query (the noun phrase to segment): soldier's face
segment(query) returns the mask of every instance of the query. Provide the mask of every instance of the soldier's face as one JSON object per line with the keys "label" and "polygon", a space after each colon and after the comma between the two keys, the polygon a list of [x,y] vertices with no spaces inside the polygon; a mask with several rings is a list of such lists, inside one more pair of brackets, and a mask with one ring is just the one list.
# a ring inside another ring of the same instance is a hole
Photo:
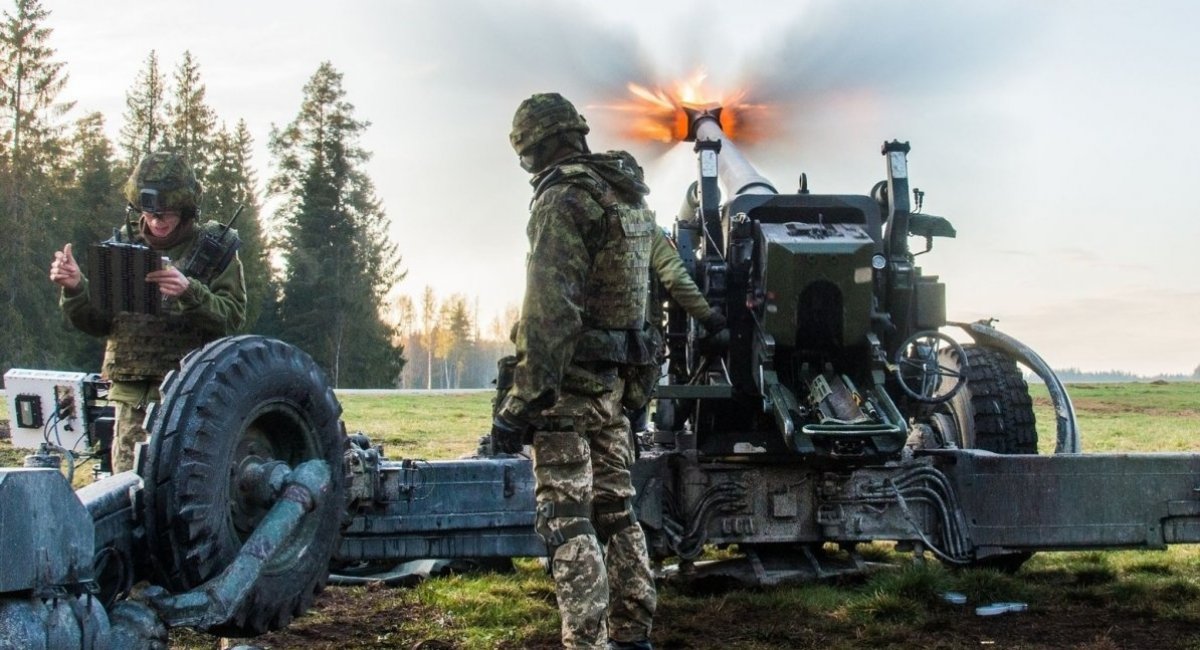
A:
{"label": "soldier's face", "polygon": [[165,237],[170,235],[178,226],[181,220],[180,214],[176,211],[172,210],[167,210],[159,213],[149,212],[143,212],[142,216],[146,223],[150,233],[156,237]]}

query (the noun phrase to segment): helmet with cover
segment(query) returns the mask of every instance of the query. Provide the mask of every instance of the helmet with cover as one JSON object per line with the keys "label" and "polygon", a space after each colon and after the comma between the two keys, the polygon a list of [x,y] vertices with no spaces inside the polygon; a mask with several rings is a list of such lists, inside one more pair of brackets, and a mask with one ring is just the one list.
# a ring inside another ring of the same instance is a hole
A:
{"label": "helmet with cover", "polygon": [[124,195],[134,209],[141,212],[159,213],[170,210],[177,211],[183,218],[194,218],[197,214],[202,188],[189,164],[181,154],[169,152],[155,152],[147,155],[139,162],[124,186]]}
{"label": "helmet with cover", "polygon": [[585,119],[568,100],[557,93],[538,93],[528,98],[519,105],[514,116],[510,140],[518,155],[526,154],[536,145],[549,137],[573,131],[585,136],[590,130]]}

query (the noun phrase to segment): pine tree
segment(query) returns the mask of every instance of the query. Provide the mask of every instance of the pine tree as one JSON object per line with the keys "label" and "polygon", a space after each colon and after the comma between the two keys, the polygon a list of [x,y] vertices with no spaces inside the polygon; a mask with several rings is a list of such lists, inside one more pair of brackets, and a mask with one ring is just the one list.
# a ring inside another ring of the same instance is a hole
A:
{"label": "pine tree", "polygon": [[467,372],[475,342],[472,335],[473,323],[466,297],[462,294],[453,294],[443,305],[442,319],[445,331],[445,357],[448,370],[447,388],[460,388],[463,384],[464,377]]}
{"label": "pine tree", "polygon": [[57,121],[75,104],[59,102],[58,97],[68,79],[63,63],[50,60],[55,52],[47,43],[52,30],[43,24],[50,12],[41,7],[40,0],[15,0],[15,13],[5,12],[0,44],[4,54],[0,63],[0,82],[3,86],[7,150],[11,168],[18,180],[27,180],[40,172],[45,173],[57,163],[61,154],[62,125]]}
{"label": "pine tree", "polygon": [[206,218],[227,222],[242,206],[242,211],[234,225],[241,241],[239,252],[246,280],[248,303],[245,330],[262,332],[255,327],[262,314],[272,314],[278,293],[272,284],[267,244],[260,220],[260,210],[256,189],[256,175],[251,164],[253,141],[245,122],[241,120],[232,134],[223,126],[214,137],[210,164],[204,196]]}
{"label": "pine tree", "polygon": [[62,217],[69,230],[69,239],[77,248],[109,238],[113,227],[121,223],[121,215],[126,206],[119,192],[125,179],[117,169],[113,145],[105,133],[105,120],[101,113],[95,112],[78,119],[68,147],[68,185],[64,192]]}
{"label": "pine tree", "polygon": [[432,389],[433,381],[433,367],[434,351],[437,344],[437,328],[438,324],[437,311],[437,301],[433,288],[427,285],[423,291],[421,302],[422,308],[422,344],[426,353],[426,389]]}
{"label": "pine tree", "polygon": [[124,115],[125,124],[121,130],[121,147],[126,171],[132,170],[140,159],[163,145],[166,129],[164,99],[165,90],[163,77],[159,69],[157,54],[152,50],[147,58],[145,67],[126,94],[127,111]]}
{"label": "pine tree", "polygon": [[174,91],[172,99],[166,104],[165,115],[164,143],[166,148],[184,155],[191,165],[201,183],[206,183],[214,144],[214,132],[217,121],[214,110],[205,103],[206,87],[200,78],[199,66],[189,51],[185,51],[183,59],[174,75]]}
{"label": "pine tree", "polygon": [[278,215],[284,227],[283,248],[286,252],[286,267],[280,311],[282,337],[308,351],[332,376],[335,386],[394,386],[404,362],[401,347],[394,342],[394,328],[384,323],[379,314],[385,293],[402,278],[396,246],[387,238],[387,220],[372,183],[362,168],[370,156],[357,142],[369,123],[353,118],[353,105],[346,101],[341,76],[329,62],[322,63],[304,89],[304,96],[298,117],[282,129],[273,128],[269,144],[278,171],[269,184],[270,191],[283,199]]}
{"label": "pine tree", "polygon": [[[109,237],[114,226],[120,224],[125,202],[118,191],[124,179],[116,169],[113,144],[104,133],[104,117],[99,113],[92,113],[76,121],[74,132],[69,142],[68,175],[62,195],[60,216],[67,236],[66,241],[71,241],[82,264],[86,259],[86,246]],[[61,332],[60,339],[65,342],[64,367],[82,371],[94,371],[99,368],[104,346],[104,340],[78,333],[64,321],[60,321]]]}
{"label": "pine tree", "polygon": [[0,33],[0,109],[3,113],[0,139],[4,144],[0,172],[0,230],[5,234],[0,240],[0,323],[4,323],[4,336],[0,337],[0,371],[17,364],[45,368],[55,363],[61,350],[58,340],[45,340],[46,325],[59,317],[53,289],[46,284],[45,272],[54,243],[62,234],[55,208],[63,167],[62,117],[73,105],[57,99],[67,80],[62,63],[53,61],[54,51],[48,44],[52,30],[44,25],[49,13],[37,0],[16,0],[12,11],[4,11]]}

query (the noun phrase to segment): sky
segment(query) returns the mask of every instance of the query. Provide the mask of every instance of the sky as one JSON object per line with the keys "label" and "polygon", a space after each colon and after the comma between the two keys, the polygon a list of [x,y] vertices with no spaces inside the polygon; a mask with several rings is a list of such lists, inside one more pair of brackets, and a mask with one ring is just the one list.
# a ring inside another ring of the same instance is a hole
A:
{"label": "sky", "polygon": [[443,296],[458,292],[479,305],[484,330],[493,316],[522,299],[530,186],[507,140],[518,102],[536,92],[561,91],[589,118],[592,150],[629,149],[643,162],[660,226],[669,228],[696,166],[690,146],[640,142],[627,137],[625,115],[609,107],[630,98],[628,83],[663,88],[703,69],[710,90],[745,92],[744,100],[765,107],[756,121],[761,137],[741,144],[748,158],[783,191],[793,191],[803,171],[813,192],[864,194],[887,173],[878,148],[887,139],[910,141],[910,182],[925,192],[924,211],[949,218],[959,233],[917,259],[924,272],[947,283],[948,314],[953,321],[995,317],[998,327],[1034,348],[1055,368],[1189,374],[1200,364],[1200,204],[1193,192],[1200,153],[1200,41],[1191,32],[1200,19],[1200,3],[1181,1],[809,1],[771,2],[520,0],[233,1],[43,0],[57,55],[71,77],[60,99],[77,101],[73,116],[100,110],[114,138],[123,121],[125,95],[153,49],[169,74],[189,50],[199,64],[210,104],[230,126],[244,118],[257,142],[255,166],[263,184],[273,171],[266,144],[272,125],[283,127],[297,115],[304,85],[324,60],[340,71],[356,116],[371,123],[361,144],[374,154],[367,166],[386,211],[408,275],[397,289],[417,299],[427,285]]}

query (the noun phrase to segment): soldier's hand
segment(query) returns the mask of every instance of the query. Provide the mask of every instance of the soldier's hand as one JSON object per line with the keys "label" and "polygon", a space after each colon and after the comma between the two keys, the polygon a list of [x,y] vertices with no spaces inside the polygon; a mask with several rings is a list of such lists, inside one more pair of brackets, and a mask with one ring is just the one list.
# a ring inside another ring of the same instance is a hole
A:
{"label": "soldier's hand", "polygon": [[727,319],[719,310],[713,309],[707,318],[702,321],[706,334],[699,340],[699,348],[702,354],[719,354],[727,351],[730,341],[730,332],[727,326]]}
{"label": "soldier's hand", "polygon": [[61,251],[55,251],[49,274],[50,280],[56,284],[68,290],[76,290],[82,281],[82,274],[72,252],[72,244],[67,243]]}
{"label": "soldier's hand", "polygon": [[719,331],[710,333],[698,341],[698,347],[702,355],[718,355],[724,353],[729,347],[731,335],[728,328],[724,328]]}
{"label": "soldier's hand", "polygon": [[506,417],[502,412],[494,416],[491,432],[492,453],[497,454],[517,454],[523,450],[525,437],[529,426]]}
{"label": "soldier's hand", "polygon": [[146,281],[158,284],[160,292],[166,296],[173,297],[177,297],[181,295],[186,291],[190,284],[190,280],[180,271],[176,268],[172,267],[164,269],[153,271],[146,274]]}

